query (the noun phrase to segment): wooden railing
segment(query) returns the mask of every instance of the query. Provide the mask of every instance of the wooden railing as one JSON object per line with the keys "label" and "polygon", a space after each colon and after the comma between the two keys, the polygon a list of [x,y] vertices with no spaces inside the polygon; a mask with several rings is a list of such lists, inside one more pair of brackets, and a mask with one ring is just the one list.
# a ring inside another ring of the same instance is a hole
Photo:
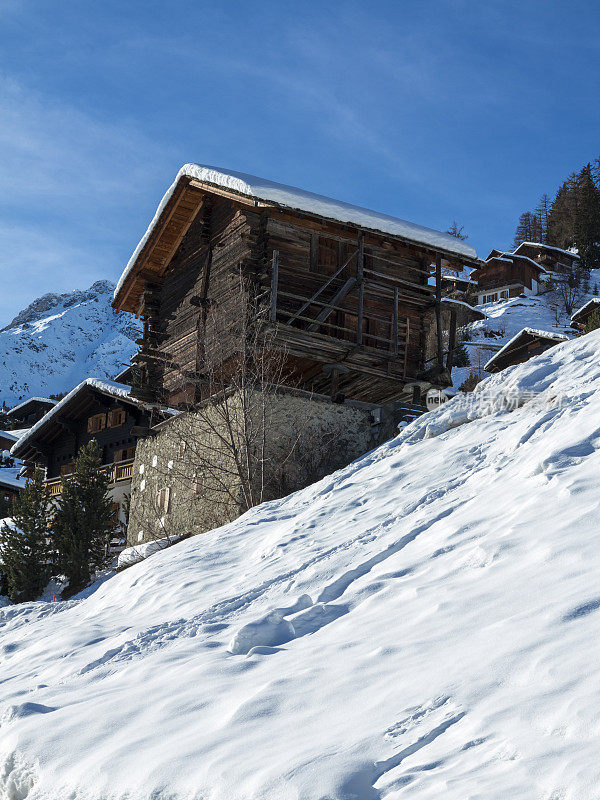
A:
{"label": "wooden railing", "polygon": [[[111,485],[121,482],[131,480],[133,473],[133,458],[108,465],[101,466],[101,471],[109,476],[109,481]],[[50,496],[53,497],[60,495],[62,492],[62,486],[61,477],[44,481],[49,490]],[[64,477],[69,477],[69,475],[65,475]]]}

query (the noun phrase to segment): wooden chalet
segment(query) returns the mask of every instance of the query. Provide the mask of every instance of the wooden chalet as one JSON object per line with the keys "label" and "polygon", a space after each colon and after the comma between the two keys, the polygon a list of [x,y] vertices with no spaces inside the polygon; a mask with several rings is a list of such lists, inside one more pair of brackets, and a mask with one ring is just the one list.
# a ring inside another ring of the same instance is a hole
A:
{"label": "wooden chalet", "polygon": [[555,271],[559,272],[571,270],[580,258],[578,254],[552,246],[537,242],[523,242],[514,251],[515,254],[525,256],[539,264],[549,271]]}
{"label": "wooden chalet", "polygon": [[[202,398],[201,379],[205,359],[206,315],[217,313],[225,331],[220,341],[219,356],[224,367],[238,352],[240,301],[236,288],[241,273],[261,331],[269,332],[272,345],[285,353],[298,387],[330,395],[334,376],[338,396],[378,403],[401,397],[415,381],[447,384],[441,330],[433,354],[426,351],[427,334],[441,314],[441,268],[475,266],[479,263],[474,249],[454,237],[375,212],[254,177],[191,164],[183,167],[160,205],[152,224],[131,258],[115,292],[114,309],[139,315],[145,324],[139,352],[134,358],[134,397],[184,408]],[[433,270],[437,284],[428,285]]]}
{"label": "wooden chalet", "polygon": [[16,470],[6,469],[0,469],[0,497],[6,501],[12,502],[24,487],[26,482],[24,478],[19,478],[16,473]]}
{"label": "wooden chalet", "polygon": [[508,342],[486,363],[484,368],[487,372],[496,373],[510,366],[526,362],[531,358],[544,352],[554,346],[568,340],[567,336],[551,332],[529,328],[524,328]]}
{"label": "wooden chalet", "polygon": [[38,421],[50,410],[56,405],[57,401],[48,398],[32,397],[20,403],[12,408],[7,412],[13,423],[22,428],[26,428],[30,427]]}
{"label": "wooden chalet", "polygon": [[13,446],[20,437],[25,431],[23,430],[19,432],[18,431],[19,435],[13,431],[8,431],[0,430],[0,453],[6,451],[10,451]]}
{"label": "wooden chalet", "polygon": [[493,250],[485,261],[473,272],[472,277],[477,283],[477,304],[484,304],[525,294],[533,295],[537,294],[547,272],[543,266],[524,255]]}
{"label": "wooden chalet", "polygon": [[584,332],[588,320],[596,311],[600,312],[600,297],[596,298],[593,298],[586,303],[576,311],[573,314],[571,318],[571,326],[581,332]]}
{"label": "wooden chalet", "polygon": [[137,436],[146,434],[151,424],[165,419],[166,412],[147,405],[130,396],[131,387],[111,382],[88,379],[74,389],[18,440],[11,450],[11,456],[22,460],[30,470],[35,466],[43,466],[51,496],[61,495],[61,478],[72,473],[75,458],[80,448],[94,438],[101,449],[103,469],[109,474],[115,513],[124,521],[123,504],[131,483]]}

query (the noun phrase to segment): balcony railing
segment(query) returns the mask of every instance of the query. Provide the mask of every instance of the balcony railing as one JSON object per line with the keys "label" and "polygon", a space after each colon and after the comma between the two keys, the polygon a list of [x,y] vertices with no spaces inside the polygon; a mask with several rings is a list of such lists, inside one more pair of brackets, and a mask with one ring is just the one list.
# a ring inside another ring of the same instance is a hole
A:
{"label": "balcony railing", "polygon": [[[133,467],[134,459],[129,459],[108,465],[104,465],[99,469],[109,476],[109,483],[112,485],[126,481],[131,480],[133,473]],[[62,492],[62,486],[61,477],[69,477],[69,474],[59,477],[44,481],[49,490],[50,496],[53,497],[60,495]]]}

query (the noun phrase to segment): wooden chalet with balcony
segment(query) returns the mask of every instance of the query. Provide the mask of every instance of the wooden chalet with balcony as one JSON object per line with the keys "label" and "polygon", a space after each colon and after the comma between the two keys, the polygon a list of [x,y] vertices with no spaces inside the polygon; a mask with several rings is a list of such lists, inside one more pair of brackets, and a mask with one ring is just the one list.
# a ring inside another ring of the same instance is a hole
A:
{"label": "wooden chalet with balcony", "polygon": [[184,166],[162,201],[152,223],[132,257],[115,291],[114,309],[139,315],[145,324],[138,354],[134,358],[133,397],[185,409],[202,398],[202,376],[206,358],[206,330],[210,314],[218,316],[224,332],[219,341],[219,361],[225,370],[239,352],[240,277],[260,331],[270,335],[269,345],[283,352],[296,386],[321,394],[375,403],[411,397],[411,386],[447,385],[449,381],[441,327],[428,352],[429,333],[441,316],[442,268],[475,267],[480,263],[473,248],[457,238],[388,216],[251,176],[190,164]]}
{"label": "wooden chalet with balcony", "polygon": [[524,295],[536,295],[547,273],[545,267],[525,255],[492,250],[487,259],[472,273],[472,277],[477,283],[477,301],[479,305]]}
{"label": "wooden chalet with balcony", "polygon": [[92,439],[96,440],[101,450],[103,469],[110,475],[111,493],[116,517],[125,524],[124,501],[130,489],[137,435],[145,435],[151,425],[165,419],[167,412],[148,405],[130,396],[131,387],[112,382],[88,379],[77,386],[16,442],[11,451],[12,456],[23,461],[29,470],[39,465],[45,469],[46,482],[53,497],[60,495],[62,490],[61,478],[71,474],[76,456],[80,448]]}
{"label": "wooden chalet with balcony", "polygon": [[571,318],[571,326],[581,333],[584,333],[589,320],[596,313],[600,313],[600,297],[594,297],[574,312]]}

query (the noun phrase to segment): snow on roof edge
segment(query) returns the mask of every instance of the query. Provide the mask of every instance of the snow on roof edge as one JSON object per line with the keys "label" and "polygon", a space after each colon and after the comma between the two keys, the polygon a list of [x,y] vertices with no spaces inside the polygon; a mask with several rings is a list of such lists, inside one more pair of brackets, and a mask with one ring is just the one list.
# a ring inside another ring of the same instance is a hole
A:
{"label": "snow on roof edge", "polygon": [[572,322],[577,315],[584,311],[588,306],[596,304],[600,304],[600,297],[594,297],[589,300],[582,306],[571,315],[570,321]]}
{"label": "snow on roof edge", "polygon": [[563,253],[577,259],[581,259],[580,258],[579,254],[572,251],[541,243],[537,242],[526,241],[520,244],[515,248],[513,252],[516,253],[519,248],[526,245],[544,248],[550,250],[558,252]]}
{"label": "snow on roof edge", "polygon": [[569,341],[569,337],[565,335],[539,329],[526,327],[522,329],[514,336],[488,360],[484,366],[484,370],[487,371],[489,365],[490,365],[504,352],[509,348],[511,344],[514,344],[519,337],[526,333],[532,335],[557,341],[558,342]]}
{"label": "snow on roof edge", "polygon": [[435,247],[462,257],[478,259],[475,249],[461,240],[448,234],[394,217],[283,184],[246,174],[205,165],[187,163],[182,166],[172,184],[164,195],[146,232],[135,249],[118,282],[113,295],[115,300],[148,240],[181,177],[187,177],[224,188],[239,194],[344,222],[357,224],[368,229],[378,230]]}
{"label": "snow on roof edge", "polygon": [[[517,258],[529,261],[532,264],[538,269],[545,274],[549,274],[549,271],[544,267],[536,262],[532,259],[527,256],[522,255],[515,252],[511,253],[502,251],[499,255],[490,257],[484,262],[488,264],[488,261],[495,260],[510,261],[512,262],[511,256],[516,256]],[[504,256],[509,256],[509,258],[504,258]]]}
{"label": "snow on roof edge", "polygon": [[27,431],[13,446],[10,451],[11,454],[16,451],[55,414],[62,408],[86,386],[89,386],[111,396],[126,398],[133,403],[142,404],[134,398],[129,397],[131,387],[113,382],[94,378],[87,378],[75,387]]}
{"label": "snow on roof edge", "polygon": [[31,402],[36,401],[56,405],[58,401],[54,400],[50,398],[45,398],[34,396],[35,397],[30,397],[20,403],[7,411],[9,415]]}

